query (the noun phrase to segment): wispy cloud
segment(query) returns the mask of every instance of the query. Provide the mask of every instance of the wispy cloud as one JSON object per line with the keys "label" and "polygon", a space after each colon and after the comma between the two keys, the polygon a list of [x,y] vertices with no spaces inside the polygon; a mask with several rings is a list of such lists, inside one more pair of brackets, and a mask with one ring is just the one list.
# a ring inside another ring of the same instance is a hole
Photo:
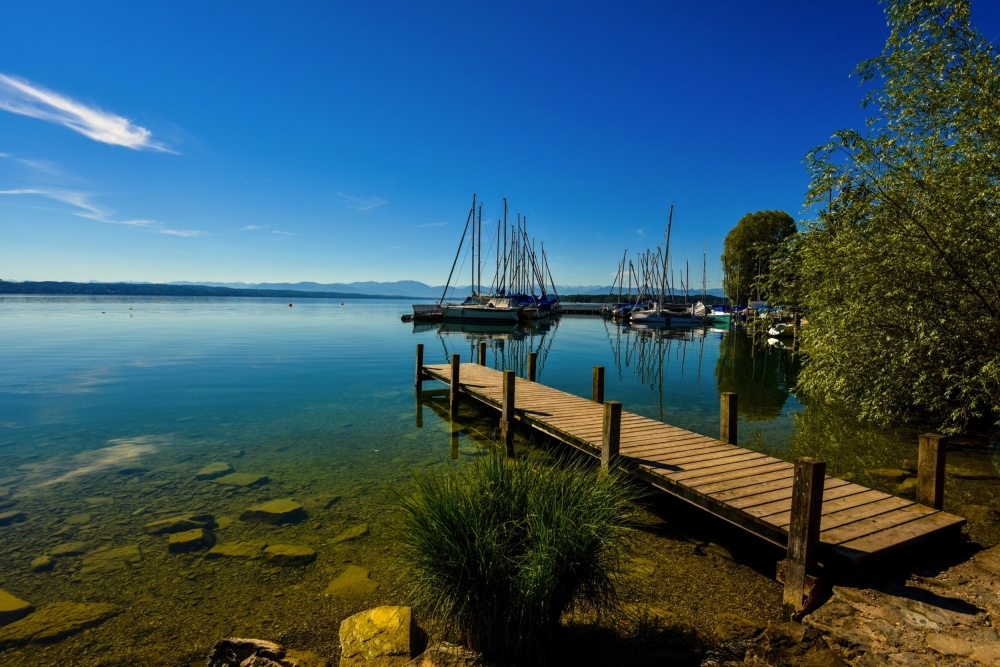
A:
{"label": "wispy cloud", "polygon": [[637,229],[637,234],[642,237],[645,237],[645,233],[643,229],[639,228],[641,229]]}
{"label": "wispy cloud", "polygon": [[62,125],[96,141],[138,150],[144,149],[167,152],[173,152],[164,144],[152,140],[152,133],[147,129],[137,125],[123,117],[88,106],[55,92],[16,77],[0,74],[0,109],[10,112]]}
{"label": "wispy cloud", "polygon": [[189,230],[171,229],[162,228],[153,230],[153,231],[157,233],[176,236],[185,237],[201,236],[205,234],[205,232],[196,230]]}
{"label": "wispy cloud", "polygon": [[399,244],[394,246],[388,247],[387,250],[394,250],[400,248]]}
{"label": "wispy cloud", "polygon": [[270,233],[278,235],[295,236],[305,236],[305,235],[278,230],[274,230]]}
{"label": "wispy cloud", "polygon": [[346,203],[349,208],[361,211],[370,210],[387,204],[387,201],[377,197],[361,198],[338,192],[338,196]]}
{"label": "wispy cloud", "polygon": [[246,231],[266,229],[270,226],[267,225],[248,225],[236,231]]}
{"label": "wispy cloud", "polygon": [[448,224],[445,222],[438,222],[434,223],[428,223],[422,224],[415,226],[418,228],[424,228],[444,226]]}

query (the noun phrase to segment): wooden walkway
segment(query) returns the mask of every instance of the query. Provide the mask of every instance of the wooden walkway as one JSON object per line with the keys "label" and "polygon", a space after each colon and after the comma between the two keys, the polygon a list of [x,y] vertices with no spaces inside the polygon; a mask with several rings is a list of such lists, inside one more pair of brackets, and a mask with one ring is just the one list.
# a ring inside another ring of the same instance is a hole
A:
{"label": "wooden walkway", "polygon": [[[780,546],[787,546],[793,481],[793,464],[622,410],[620,450],[624,462],[655,487],[687,501]],[[820,534],[820,561],[835,568],[857,566],[871,559],[946,534],[957,535],[965,519],[828,475],[824,485]],[[599,457],[604,411],[599,403],[517,377],[515,388],[515,421]],[[500,410],[502,402],[502,372],[472,363],[460,365],[461,395]],[[449,384],[451,367],[447,365],[423,365],[425,376]]]}

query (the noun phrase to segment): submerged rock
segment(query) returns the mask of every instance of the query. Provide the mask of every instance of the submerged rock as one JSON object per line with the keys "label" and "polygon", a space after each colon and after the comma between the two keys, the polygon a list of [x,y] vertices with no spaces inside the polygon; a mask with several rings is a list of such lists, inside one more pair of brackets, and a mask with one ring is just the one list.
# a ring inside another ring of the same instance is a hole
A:
{"label": "submerged rock", "polygon": [[330,494],[321,494],[314,497],[310,500],[310,506],[314,507],[317,509],[326,510],[341,500],[341,496]]}
{"label": "submerged rock", "polygon": [[234,472],[234,468],[231,464],[224,462],[215,462],[207,465],[196,473],[196,479],[201,480],[210,480],[230,474]]}
{"label": "submerged rock", "polygon": [[271,481],[267,475],[263,475],[251,473],[232,473],[212,480],[215,483],[225,485],[240,487],[252,487],[262,485]]}
{"label": "submerged rock", "polygon": [[312,548],[296,545],[272,545],[264,550],[264,558],[269,564],[281,566],[303,566],[313,562],[316,558],[316,553]]}
{"label": "submerged rock", "polygon": [[945,469],[947,475],[958,479],[977,480],[987,480],[998,479],[998,474],[994,469],[978,470],[967,466],[961,465],[946,464]]}
{"label": "submerged rock", "polygon": [[62,557],[82,555],[88,551],[91,545],[88,542],[78,541],[76,542],[70,542],[61,544],[51,549],[48,555],[55,557]]}
{"label": "submerged rock", "polygon": [[912,475],[908,470],[889,468],[879,468],[866,471],[872,476],[899,482]]}
{"label": "submerged rock", "polygon": [[12,511],[0,512],[0,526],[6,526],[14,523],[26,521],[26,517],[23,512],[15,510],[10,510]]}
{"label": "submerged rock", "polygon": [[122,609],[116,605],[104,603],[87,603],[59,602],[45,606],[31,614],[0,629],[0,649],[20,645],[56,641],[83,629],[97,625],[120,613]]}
{"label": "submerged rock", "polygon": [[114,499],[110,497],[89,497],[84,499],[87,504],[93,506],[110,506],[114,504]]}
{"label": "submerged rock", "polygon": [[203,528],[197,528],[190,530],[171,534],[168,541],[169,551],[173,553],[183,553],[208,548],[214,545],[215,541],[215,537],[212,532]]}
{"label": "submerged rock", "polygon": [[347,529],[328,541],[333,545],[352,540],[368,535],[369,531],[367,524],[361,524]]}
{"label": "submerged rock", "polygon": [[144,529],[147,534],[160,534],[173,533],[201,528],[211,529],[215,524],[213,515],[209,514],[189,514],[187,515],[177,516],[154,521],[145,525]]}
{"label": "submerged rock", "polygon": [[29,602],[20,599],[1,589],[0,590],[0,626],[6,625],[15,621],[27,615],[35,609]]}
{"label": "submerged rock", "polygon": [[83,525],[89,523],[91,519],[91,514],[87,513],[79,513],[70,516],[63,521],[70,525]]}
{"label": "submerged rock", "polygon": [[56,560],[50,555],[43,555],[32,560],[30,566],[33,572],[41,572],[53,569]]}
{"label": "submerged rock", "polygon": [[340,598],[351,599],[360,599],[374,592],[379,586],[378,582],[371,580],[369,571],[354,565],[350,565],[342,573],[329,584],[326,590],[327,595]]}
{"label": "submerged rock", "polygon": [[83,564],[80,573],[86,575],[102,574],[126,569],[141,562],[141,552],[138,545],[129,545],[124,547],[114,548],[102,547],[86,555],[83,560]]}
{"label": "submerged rock", "polygon": [[262,667],[281,666],[280,660],[285,657],[286,651],[282,646],[265,640],[238,638],[228,638],[217,641],[211,650],[206,663],[206,667],[237,667],[243,665],[248,665],[254,667]]}
{"label": "submerged rock", "polygon": [[240,521],[255,521],[276,524],[300,521],[306,518],[307,514],[301,505],[289,499],[279,499],[251,506],[240,515]]}
{"label": "submerged rock", "polygon": [[969,504],[960,506],[957,513],[971,521],[980,522],[990,522],[996,520],[998,512],[991,507],[982,505]]}
{"label": "submerged rock", "polygon": [[11,496],[11,488],[4,486],[0,486],[0,500],[5,500]]}
{"label": "submerged rock", "polygon": [[911,496],[916,493],[918,482],[916,477],[909,477],[901,482],[897,487],[896,491],[898,495]]}
{"label": "submerged rock", "polygon": [[348,617],[341,624],[339,633],[341,648],[340,667],[401,667],[410,661],[412,653],[412,621],[410,608],[403,606],[381,606]]}
{"label": "submerged rock", "polygon": [[262,541],[249,541],[224,544],[214,546],[209,552],[205,554],[205,559],[234,558],[253,559],[258,557],[263,549],[268,546],[266,542]]}

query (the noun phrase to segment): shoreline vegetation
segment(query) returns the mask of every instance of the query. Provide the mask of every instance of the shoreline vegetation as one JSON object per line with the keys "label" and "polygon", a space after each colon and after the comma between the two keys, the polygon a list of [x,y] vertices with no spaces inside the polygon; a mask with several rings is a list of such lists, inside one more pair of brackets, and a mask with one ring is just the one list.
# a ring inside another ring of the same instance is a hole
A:
{"label": "shoreline vegetation", "polygon": [[432,300],[428,297],[416,297],[393,295],[380,295],[339,292],[319,292],[292,290],[244,289],[189,285],[114,283],[87,283],[44,281],[9,282],[0,280],[0,295],[40,295],[63,296],[83,295],[106,296],[139,296],[200,297],[226,297],[259,298],[263,297],[315,299],[403,299]]}

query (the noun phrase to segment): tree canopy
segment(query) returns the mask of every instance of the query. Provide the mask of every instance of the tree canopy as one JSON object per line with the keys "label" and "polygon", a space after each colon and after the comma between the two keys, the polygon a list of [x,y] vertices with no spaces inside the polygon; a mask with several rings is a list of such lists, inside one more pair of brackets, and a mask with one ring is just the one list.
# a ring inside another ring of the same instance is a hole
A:
{"label": "tree canopy", "polygon": [[1000,81],[997,51],[972,25],[968,0],[885,0],[885,10],[891,32],[882,54],[859,65],[855,74],[870,88],[861,105],[872,112],[866,131],[842,130],[806,156],[811,178],[806,203],[816,214],[787,246],[782,260],[809,315],[801,349],[808,356],[798,386],[808,394],[847,404],[863,417],[886,423],[922,414],[934,416],[946,430],[961,430],[972,418],[1000,412]]}
{"label": "tree canopy", "polygon": [[725,292],[733,304],[744,304],[757,298],[768,299],[770,290],[767,278],[770,271],[772,257],[787,238],[796,232],[795,222],[787,212],[768,210],[745,214],[727,235],[724,242],[723,264]]}

